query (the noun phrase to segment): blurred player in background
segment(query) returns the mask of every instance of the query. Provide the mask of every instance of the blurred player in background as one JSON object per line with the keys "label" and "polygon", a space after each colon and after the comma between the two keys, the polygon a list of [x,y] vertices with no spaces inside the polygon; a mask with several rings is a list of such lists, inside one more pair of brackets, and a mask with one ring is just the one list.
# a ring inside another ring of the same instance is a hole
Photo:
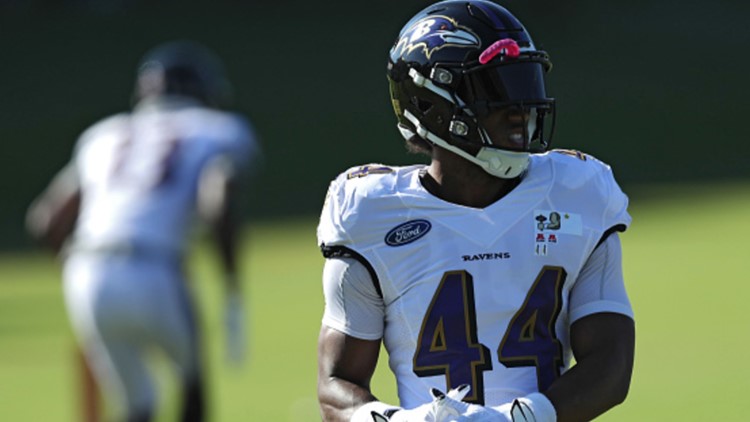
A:
{"label": "blurred player in background", "polygon": [[211,227],[220,258],[226,290],[225,319],[228,357],[237,363],[242,359],[245,345],[242,298],[237,260],[239,227],[236,206],[240,194],[238,184],[259,151],[250,123],[241,116],[219,109],[228,104],[230,88],[220,61],[211,51],[196,43],[182,41],[163,44],[146,54],[137,70],[133,112],[108,117],[89,128],[81,135],[70,163],[56,177],[28,211],[28,226],[32,234],[59,251],[65,245],[64,286],[65,300],[73,329],[99,384],[116,409],[118,421],[149,421],[155,413],[156,394],[146,357],[153,348],[161,350],[173,364],[181,384],[182,402],[181,421],[199,421],[205,418],[204,366],[198,329],[183,266],[188,241],[197,215]]}
{"label": "blurred player in background", "polygon": [[[330,184],[317,235],[326,260],[323,277],[326,305],[319,340],[318,398],[324,421],[583,421],[593,419],[624,400],[629,389],[634,353],[634,322],[623,280],[619,234],[629,225],[628,200],[615,181],[608,165],[577,151],[549,150],[555,100],[546,96],[544,74],[552,67],[547,54],[536,48],[524,26],[506,9],[485,0],[450,0],[427,7],[406,24],[391,49],[387,73],[398,126],[410,147],[431,156],[431,164],[402,167],[371,165],[350,169]],[[378,402],[370,387],[382,340],[398,385],[399,406]]]}

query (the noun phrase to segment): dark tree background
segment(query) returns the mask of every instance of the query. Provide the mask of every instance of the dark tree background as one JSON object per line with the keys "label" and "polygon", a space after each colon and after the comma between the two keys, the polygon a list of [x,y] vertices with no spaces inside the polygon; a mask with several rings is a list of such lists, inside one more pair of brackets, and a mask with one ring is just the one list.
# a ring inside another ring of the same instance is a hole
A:
{"label": "dark tree background", "polygon": [[[27,247],[22,218],[30,201],[69,158],[78,134],[98,119],[129,108],[135,67],[144,51],[163,41],[188,38],[208,45],[224,59],[235,89],[237,110],[250,116],[261,136],[266,162],[249,188],[254,193],[248,207],[248,217],[267,218],[318,214],[329,180],[348,166],[370,162],[405,164],[422,158],[406,154],[391,111],[384,69],[387,53],[401,26],[428,2],[415,0],[357,1],[159,1],[113,0],[43,1],[0,0],[0,184],[4,198],[0,207],[1,248]],[[537,44],[550,53],[555,67],[549,76],[548,91],[558,99],[558,118],[554,146],[585,150],[611,164],[624,188],[655,182],[683,183],[748,179],[750,148],[744,132],[747,89],[750,2],[719,0],[709,3],[692,0],[638,0],[606,2],[589,0],[508,0],[503,3],[526,24]]]}

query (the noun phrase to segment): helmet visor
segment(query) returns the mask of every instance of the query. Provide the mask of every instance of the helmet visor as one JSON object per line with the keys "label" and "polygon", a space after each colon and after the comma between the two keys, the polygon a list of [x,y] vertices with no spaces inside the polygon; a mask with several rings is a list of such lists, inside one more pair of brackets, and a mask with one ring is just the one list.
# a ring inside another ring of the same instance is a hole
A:
{"label": "helmet visor", "polygon": [[554,126],[554,99],[547,97],[544,81],[546,63],[542,60],[530,60],[494,63],[476,67],[464,72],[464,82],[459,90],[459,95],[466,103],[466,112],[477,120],[483,145],[512,151],[535,152],[545,152],[549,147]]}
{"label": "helmet visor", "polygon": [[554,127],[554,102],[543,106],[513,105],[495,109],[491,113],[475,118],[482,145],[493,148],[497,148],[510,151],[538,153],[546,151],[549,147]]}
{"label": "helmet visor", "polygon": [[493,109],[501,108],[509,105],[534,104],[541,105],[552,101],[546,94],[544,79],[545,70],[543,64],[537,61],[521,61],[517,62],[493,64],[476,67],[464,73],[464,83],[458,94],[475,114],[480,116],[489,112]]}

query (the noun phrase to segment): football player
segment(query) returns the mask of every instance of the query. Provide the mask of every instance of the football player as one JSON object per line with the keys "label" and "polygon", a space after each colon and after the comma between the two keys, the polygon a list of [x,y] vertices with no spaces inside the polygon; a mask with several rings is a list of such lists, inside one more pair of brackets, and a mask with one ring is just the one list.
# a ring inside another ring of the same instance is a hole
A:
{"label": "football player", "polygon": [[[486,0],[449,0],[433,4],[416,14],[403,28],[391,48],[387,68],[390,92],[400,131],[410,148],[430,155],[431,164],[395,167],[374,164],[348,169],[330,184],[318,229],[318,240],[326,260],[323,275],[325,307],[319,339],[318,399],[324,421],[441,421],[445,420],[528,421],[580,421],[593,419],[624,400],[629,389],[634,353],[634,319],[623,279],[619,234],[629,226],[628,199],[616,183],[609,166],[591,156],[573,151],[549,149],[556,102],[546,94],[545,75],[552,67],[548,54],[537,48],[521,22],[505,8]],[[397,384],[399,404],[380,403],[370,385],[383,341]]]}
{"label": "football player", "polygon": [[208,48],[193,42],[178,41],[161,45],[146,54],[138,67],[132,112],[115,115],[94,124],[80,136],[72,159],[29,210],[28,223],[31,233],[58,249],[65,244],[64,293],[72,327],[99,384],[114,406],[117,420],[148,421],[155,413],[156,397],[146,357],[153,348],[162,351],[176,368],[182,394],[181,420],[199,421],[205,417],[204,373],[198,329],[183,266],[191,230],[197,215],[211,227],[219,254],[226,290],[226,334],[229,358],[240,363],[244,349],[243,309],[237,260],[238,220],[235,208],[238,198],[237,186],[259,150],[251,124],[241,115],[220,109],[228,104],[230,90],[221,62]]}

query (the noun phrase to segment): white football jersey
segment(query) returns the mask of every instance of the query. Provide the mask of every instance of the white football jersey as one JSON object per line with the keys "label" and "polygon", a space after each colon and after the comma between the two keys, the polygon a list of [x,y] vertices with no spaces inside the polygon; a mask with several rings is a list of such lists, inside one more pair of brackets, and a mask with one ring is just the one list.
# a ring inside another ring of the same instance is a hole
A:
{"label": "white football jersey", "polygon": [[[426,192],[418,177],[424,166],[389,167],[376,164],[350,169],[331,183],[318,227],[318,241],[327,257],[346,256],[357,258],[368,268],[386,309],[383,338],[396,379],[401,405],[408,408],[430,401],[429,386],[445,390],[469,383],[471,390],[466,400],[495,406],[535,391],[544,391],[571,363],[569,294],[590,254],[609,230],[625,230],[631,220],[627,212],[628,199],[616,183],[608,166],[592,157],[577,152],[555,151],[532,156],[528,173],[514,191],[482,210],[446,202]],[[596,312],[608,311],[606,303],[588,307]],[[348,327],[335,327],[347,333]]]}
{"label": "white football jersey", "polygon": [[73,161],[77,172],[82,194],[81,210],[74,238],[74,246],[85,248],[109,247],[115,245],[146,248],[150,251],[164,251],[180,254],[195,210],[198,179],[205,165],[213,159],[223,155],[239,169],[245,165],[257,150],[256,142],[248,122],[238,115],[205,108],[187,100],[163,100],[156,103],[141,104],[132,114],[120,114],[106,119],[89,128],[79,139]]}

